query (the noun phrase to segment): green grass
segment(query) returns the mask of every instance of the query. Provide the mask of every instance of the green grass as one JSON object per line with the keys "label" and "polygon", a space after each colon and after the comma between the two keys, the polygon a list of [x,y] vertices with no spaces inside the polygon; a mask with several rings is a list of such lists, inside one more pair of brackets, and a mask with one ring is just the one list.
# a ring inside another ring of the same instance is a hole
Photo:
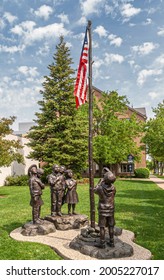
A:
{"label": "green grass", "polygon": [[164,174],[163,176],[159,175],[154,175],[157,177],[161,179],[164,179]]}
{"label": "green grass", "polygon": [[[164,259],[164,226],[163,211],[164,191],[158,188],[153,182],[145,181],[116,180],[115,185],[117,191],[115,201],[116,207],[115,214],[116,226],[133,231],[136,236],[135,242],[148,249],[153,253],[153,259]],[[0,194],[0,260],[37,260],[58,260],[62,259],[49,247],[41,244],[26,242],[21,242],[14,240],[9,237],[10,232],[31,220],[31,208],[29,205],[30,196],[28,187],[0,187]],[[90,216],[89,195],[89,188],[87,184],[83,185],[78,185],[79,202],[76,208],[76,212]],[[46,187],[43,193],[44,206],[42,206],[41,217],[50,214],[50,196],[49,187]],[[62,213],[67,213],[67,205],[64,205],[62,209]],[[95,196],[96,209],[97,209],[98,196]],[[98,215],[96,210],[96,219]]]}

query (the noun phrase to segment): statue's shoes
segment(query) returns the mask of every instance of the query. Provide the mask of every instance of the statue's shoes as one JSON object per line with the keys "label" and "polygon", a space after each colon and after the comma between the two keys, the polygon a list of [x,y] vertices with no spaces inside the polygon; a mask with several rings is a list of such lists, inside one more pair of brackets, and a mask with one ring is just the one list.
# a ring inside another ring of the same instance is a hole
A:
{"label": "statue's shoes", "polygon": [[60,212],[57,213],[58,216],[62,216],[62,213]]}
{"label": "statue's shoes", "polygon": [[114,247],[114,241],[110,241],[106,243],[108,244],[107,245],[111,247]]}
{"label": "statue's shoes", "polygon": [[97,243],[96,242],[95,247],[102,249],[105,249],[106,248],[106,244],[104,243]]}
{"label": "statue's shoes", "polygon": [[42,224],[44,222],[42,221],[39,219],[38,219],[33,223],[36,224]]}
{"label": "statue's shoes", "polygon": [[53,217],[55,217],[57,214],[58,213],[54,212],[50,215]]}

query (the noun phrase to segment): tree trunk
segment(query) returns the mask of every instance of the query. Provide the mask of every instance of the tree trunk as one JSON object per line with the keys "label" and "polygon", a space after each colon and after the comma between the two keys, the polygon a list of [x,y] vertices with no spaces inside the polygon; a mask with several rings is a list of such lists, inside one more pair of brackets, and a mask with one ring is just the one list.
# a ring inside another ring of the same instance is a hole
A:
{"label": "tree trunk", "polygon": [[102,177],[102,173],[103,165],[101,161],[99,164],[99,175],[100,179]]}

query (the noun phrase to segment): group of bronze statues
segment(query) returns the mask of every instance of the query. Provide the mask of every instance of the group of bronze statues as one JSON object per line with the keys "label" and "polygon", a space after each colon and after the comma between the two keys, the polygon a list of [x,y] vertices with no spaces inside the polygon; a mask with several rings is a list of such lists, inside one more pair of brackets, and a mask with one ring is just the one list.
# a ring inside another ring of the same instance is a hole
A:
{"label": "group of bronze statues", "polygon": [[[73,179],[73,173],[71,169],[66,170],[64,166],[60,166],[56,164],[52,166],[52,173],[47,176],[47,180],[50,186],[51,200],[51,216],[62,216],[61,208],[64,203],[68,204],[68,215],[76,215],[75,207],[78,202],[78,195],[76,190],[77,186],[77,183],[75,179]],[[43,205],[43,201],[41,197],[42,195],[42,190],[46,186],[42,183],[41,178],[44,172],[43,169],[39,168],[38,169],[36,165],[32,165],[28,170],[29,180],[29,184],[31,199],[30,204],[32,207],[32,216],[34,224],[38,224],[42,222],[40,218],[40,214],[41,206]],[[70,212],[72,207],[72,213]]]}
{"label": "group of bronze statues", "polygon": [[[60,166],[56,164],[52,166],[52,173],[47,176],[47,180],[50,186],[51,200],[51,216],[62,216],[61,209],[63,203],[68,203],[68,215],[76,215],[75,208],[79,200],[78,195],[76,190],[77,186],[77,181],[73,177],[73,173],[71,169],[66,170],[65,166]],[[98,224],[100,228],[100,244],[98,244],[98,247],[105,248],[106,241],[105,240],[105,227],[108,227],[109,236],[109,240],[108,245],[112,247],[114,246],[114,226],[115,222],[114,217],[114,199],[116,191],[113,183],[115,182],[116,178],[112,172],[106,167],[104,167],[102,173],[102,177],[94,189],[94,193],[99,196],[98,208],[99,218]],[[34,224],[39,224],[42,222],[40,218],[40,212],[43,202],[41,197],[42,193],[42,189],[46,186],[42,183],[41,178],[44,172],[43,169],[39,168],[38,169],[36,165],[32,165],[28,170],[29,180],[29,185],[31,197],[30,205],[32,206],[32,216]]]}
{"label": "group of bronze statues", "polygon": [[61,209],[63,203],[67,203],[68,205],[68,214],[71,215],[71,207],[72,209],[72,214],[76,215],[75,211],[75,207],[78,202],[78,195],[76,191],[77,185],[77,183],[75,179],[73,179],[73,173],[71,169],[66,170],[64,166],[54,165],[52,168],[52,174],[50,174],[47,178],[50,185],[51,195],[51,216],[62,216]]}

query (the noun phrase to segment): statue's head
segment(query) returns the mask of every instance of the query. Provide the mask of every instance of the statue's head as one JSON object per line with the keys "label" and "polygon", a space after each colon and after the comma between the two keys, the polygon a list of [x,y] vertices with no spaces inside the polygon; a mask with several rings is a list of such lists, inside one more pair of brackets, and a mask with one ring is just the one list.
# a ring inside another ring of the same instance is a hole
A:
{"label": "statue's head", "polygon": [[105,174],[105,173],[110,171],[109,168],[105,167],[102,169],[102,176],[106,175]]}
{"label": "statue's head", "polygon": [[66,177],[72,178],[73,176],[73,171],[70,169],[69,169],[65,171]]}
{"label": "statue's head", "polygon": [[56,173],[57,173],[61,170],[60,169],[59,165],[55,164],[52,166],[52,171]]}
{"label": "statue's head", "polygon": [[37,171],[37,175],[39,178],[44,174],[44,170],[42,168],[38,168]]}
{"label": "statue's head", "polygon": [[64,173],[66,169],[65,166],[60,166],[60,173],[64,174],[62,173]]}
{"label": "statue's head", "polygon": [[109,170],[109,171],[105,173],[104,178],[105,185],[106,184],[110,184],[115,182],[116,178],[114,174]]}
{"label": "statue's head", "polygon": [[31,175],[37,174],[37,165],[34,164],[32,165],[28,168],[28,176],[33,176]]}

